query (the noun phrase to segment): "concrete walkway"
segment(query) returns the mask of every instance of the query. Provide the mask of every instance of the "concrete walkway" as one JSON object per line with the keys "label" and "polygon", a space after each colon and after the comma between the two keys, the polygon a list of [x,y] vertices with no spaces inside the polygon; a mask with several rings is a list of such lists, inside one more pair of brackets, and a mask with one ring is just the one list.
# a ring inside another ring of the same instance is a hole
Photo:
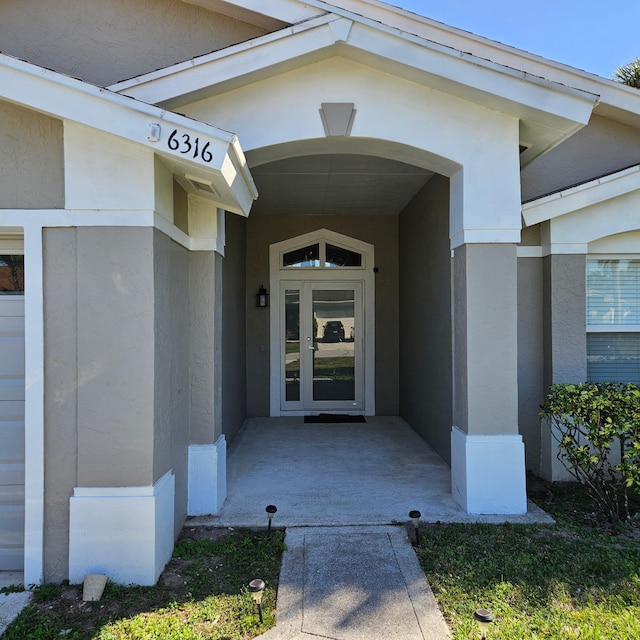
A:
{"label": "concrete walkway", "polygon": [[[5,594],[0,594],[0,638],[8,626],[30,602],[33,593],[27,591]],[[0,588],[4,587],[23,585],[23,574],[20,572],[10,572],[0,571]]]}
{"label": "concrete walkway", "polygon": [[449,638],[449,631],[402,526],[367,527],[293,528],[287,530],[286,539],[287,550],[284,555],[277,600],[277,626],[262,636],[266,640],[289,640],[319,638],[342,640],[439,640]]}
{"label": "concrete walkway", "polygon": [[338,640],[441,640],[450,635],[403,526],[389,526],[393,523],[407,523],[409,510],[420,509],[423,521],[552,523],[552,519],[530,502],[528,514],[520,516],[468,516],[452,498],[450,488],[450,468],[402,419],[395,417],[375,417],[362,424],[305,424],[302,418],[259,418],[248,421],[230,448],[227,465],[228,496],[219,516],[189,519],[189,524],[237,527],[266,526],[265,505],[274,504],[278,507],[273,526],[287,527],[286,546],[278,591],[276,627],[260,637],[266,640],[289,640],[319,638]]}

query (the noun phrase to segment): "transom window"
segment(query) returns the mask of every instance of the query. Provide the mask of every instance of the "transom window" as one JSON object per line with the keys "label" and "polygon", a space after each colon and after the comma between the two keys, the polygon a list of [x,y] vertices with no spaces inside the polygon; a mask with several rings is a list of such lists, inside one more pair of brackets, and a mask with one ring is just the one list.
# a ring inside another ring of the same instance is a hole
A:
{"label": "transom window", "polygon": [[587,260],[587,375],[589,380],[595,382],[632,382],[640,385],[640,258],[600,258]]}
{"label": "transom window", "polygon": [[356,251],[335,245],[324,241],[323,241],[282,253],[282,260],[281,264],[283,268],[311,268],[315,269],[322,268],[332,269],[337,268],[363,268],[363,257],[361,253]]}
{"label": "transom window", "polygon": [[20,294],[24,293],[24,255],[0,255],[0,295]]}

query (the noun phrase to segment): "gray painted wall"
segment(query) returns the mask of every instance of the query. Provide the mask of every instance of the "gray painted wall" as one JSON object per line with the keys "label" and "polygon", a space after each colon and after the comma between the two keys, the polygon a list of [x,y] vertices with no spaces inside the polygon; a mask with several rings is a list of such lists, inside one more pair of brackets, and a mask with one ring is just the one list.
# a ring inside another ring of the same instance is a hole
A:
{"label": "gray painted wall", "polygon": [[455,249],[453,261],[454,283],[454,424],[470,434],[483,434],[518,433],[517,348],[517,267],[516,246],[511,244],[467,244]]}
{"label": "gray painted wall", "polygon": [[640,162],[640,130],[599,116],[593,116],[588,126],[581,130],[558,147],[527,165],[521,173],[522,194],[524,201],[636,164]]}
{"label": "gray painted wall", "polygon": [[[64,198],[63,126],[61,121],[0,101],[0,208],[36,209],[41,208],[64,208]],[[0,24],[0,32],[3,27],[4,14]]]}
{"label": "gray painted wall", "polygon": [[190,386],[190,347],[189,252],[160,232],[154,229],[154,304],[155,326],[154,391],[154,482],[172,468],[175,478],[175,536],[179,533],[187,513],[187,458],[189,439]]}
{"label": "gray painted wall", "polygon": [[190,321],[191,337],[191,381],[190,444],[213,444],[221,431],[221,409],[215,382],[220,379],[221,372],[217,362],[221,359],[218,347],[218,333],[216,319],[221,307],[219,295],[221,275],[216,254],[211,251],[190,253],[190,293],[191,315]]}
{"label": "gray painted wall", "polygon": [[95,228],[85,227],[77,229],[78,376],[78,485],[88,487],[131,486],[149,486],[155,481],[153,459],[154,395],[154,293],[153,228]]}
{"label": "gray painted wall", "polygon": [[256,27],[178,0],[103,0],[99,2],[82,0],[56,0],[54,12],[50,0],[3,0],[1,9],[0,38],[3,52],[101,86],[107,85],[199,56],[230,45],[263,35],[265,31]]}
{"label": "gray painted wall", "polygon": [[542,258],[518,258],[518,410],[519,430],[525,442],[526,464],[528,469],[538,472],[540,464],[540,427],[539,410],[544,398],[543,375],[544,366],[543,341],[543,273]]}
{"label": "gray painted wall", "polygon": [[223,429],[227,442],[231,442],[246,419],[247,403],[246,320],[246,220],[238,215],[226,214],[226,244],[222,270],[223,276],[222,361],[222,411]]}
{"label": "gray painted wall", "polygon": [[44,308],[45,312],[44,333],[44,363],[45,389],[44,418],[46,427],[45,440],[44,576],[45,582],[58,582],[68,577],[69,499],[77,482],[77,355],[76,236],[76,229],[45,229],[43,235]]}
{"label": "gray painted wall", "polygon": [[543,258],[544,316],[544,354],[545,358],[544,377],[544,389],[555,383],[572,383],[586,381],[586,257],[582,255],[552,255]]}
{"label": "gray painted wall", "polygon": [[400,289],[400,414],[445,460],[450,461],[450,437],[452,421],[451,265],[449,243],[449,180],[441,176],[434,176],[401,214],[399,223]]}
{"label": "gray painted wall", "polygon": [[258,215],[247,218],[247,260],[246,291],[247,361],[252,364],[247,369],[247,416],[269,416],[269,313],[255,307],[255,296],[261,284],[267,285],[269,281],[269,245],[290,238],[319,229],[324,228],[373,244],[375,248],[376,265],[379,270],[376,277],[376,395],[376,414],[381,415],[399,415],[398,264],[398,217],[391,215],[370,216],[365,215],[339,216],[327,215]]}

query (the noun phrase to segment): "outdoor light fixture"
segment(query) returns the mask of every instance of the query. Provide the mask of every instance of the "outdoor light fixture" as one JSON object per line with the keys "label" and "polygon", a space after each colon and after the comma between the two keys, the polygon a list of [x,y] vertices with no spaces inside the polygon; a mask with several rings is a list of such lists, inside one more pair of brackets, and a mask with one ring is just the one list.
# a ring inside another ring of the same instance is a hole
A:
{"label": "outdoor light fixture", "polygon": [[268,517],[268,532],[270,535],[271,531],[272,525],[272,520],[274,515],[277,511],[277,507],[274,505],[268,505],[265,510],[266,510]]}
{"label": "outdoor light fixture", "polygon": [[415,537],[416,546],[420,546],[418,533],[419,521],[421,516],[421,512],[417,510],[413,510],[409,512],[409,516],[413,522]]}
{"label": "outdoor light fixture", "polygon": [[265,588],[265,582],[260,579],[253,579],[249,584],[249,590],[253,599],[256,604],[258,609],[259,619],[261,624],[263,623],[263,619],[262,604],[261,604],[263,592]]}
{"label": "outdoor light fixture", "polygon": [[474,612],[474,618],[478,625],[481,633],[482,640],[485,640],[487,631],[494,619],[493,614],[488,610],[484,608],[480,608]]}
{"label": "outdoor light fixture", "polygon": [[269,294],[262,284],[259,289],[256,297],[257,307],[260,308],[265,308],[269,306]]}

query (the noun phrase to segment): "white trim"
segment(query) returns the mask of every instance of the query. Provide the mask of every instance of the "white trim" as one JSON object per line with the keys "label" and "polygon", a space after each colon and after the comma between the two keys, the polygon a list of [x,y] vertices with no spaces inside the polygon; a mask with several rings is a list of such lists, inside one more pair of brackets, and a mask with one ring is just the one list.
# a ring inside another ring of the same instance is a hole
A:
{"label": "white trim", "polygon": [[[224,255],[224,233],[220,234],[221,222],[219,217],[217,224],[218,236],[214,238],[201,238],[188,235],[169,221],[162,215],[152,210],[68,210],[58,209],[30,210],[6,209],[0,211],[0,231],[4,232],[4,227],[13,227],[19,220],[21,225],[37,228],[66,227],[150,227],[158,229],[177,243],[191,251],[216,251]],[[224,210],[218,209],[218,215]]]}
{"label": "white trim", "polygon": [[226,441],[223,433],[215,444],[203,445],[190,445],[188,451],[188,506],[187,510],[189,516],[214,515],[218,514],[226,498],[227,491],[226,482]]}
{"label": "white trim", "polygon": [[38,225],[25,225],[24,234],[25,266],[25,511],[24,578],[25,584],[38,584],[42,582],[44,574],[44,406],[44,303],[43,280],[43,249],[42,228]]}
{"label": "white trim", "polygon": [[[235,134],[180,115],[8,56],[0,53],[0,98],[61,119],[73,121],[133,142],[152,150],[164,159],[168,166],[178,174],[194,171],[212,179],[212,183],[219,196],[219,206],[247,216],[257,192],[242,150]],[[188,157],[169,145],[170,136],[174,128],[191,137],[208,141],[211,158],[208,163],[201,157]],[[153,126],[156,136],[148,135]]]}
{"label": "white trim", "polygon": [[606,201],[640,189],[640,164],[633,167],[593,180],[523,204],[522,213],[526,226],[532,226]]}
{"label": "white trim", "polygon": [[87,573],[100,573],[121,584],[154,585],[171,555],[174,542],[174,520],[175,476],[170,469],[153,486],[131,487],[76,487],[70,499],[69,564],[69,580],[73,583],[81,583]]}
{"label": "white trim", "polygon": [[517,245],[517,258],[543,258],[543,251],[541,246],[527,246]]}
{"label": "white trim", "polygon": [[526,476],[523,437],[515,434],[483,435],[469,435],[454,425],[451,435],[451,466],[452,494],[455,500],[470,514],[479,515],[483,514],[518,515],[527,513]]}

